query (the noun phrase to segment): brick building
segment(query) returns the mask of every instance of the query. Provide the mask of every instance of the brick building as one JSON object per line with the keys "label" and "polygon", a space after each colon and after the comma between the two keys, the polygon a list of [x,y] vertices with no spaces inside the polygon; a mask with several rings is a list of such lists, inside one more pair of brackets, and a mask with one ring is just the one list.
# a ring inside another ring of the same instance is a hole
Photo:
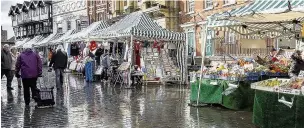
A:
{"label": "brick building", "polygon": [[136,1],[132,0],[88,0],[87,3],[87,10],[90,21],[90,23],[102,20],[109,20],[114,22],[118,20],[122,17],[135,11],[139,11],[140,10],[147,13],[161,26],[167,29],[174,31],[178,31],[180,30],[179,21],[179,12],[180,10],[179,1],[175,1],[153,0],[149,1],[147,0],[143,1],[143,0]]}
{"label": "brick building", "polygon": [[[221,1],[215,0],[206,0],[202,1],[190,0],[182,0],[181,2],[180,0],[181,12],[180,11],[181,17],[182,17],[180,22],[182,23],[181,26],[182,27],[184,32],[187,34],[187,38],[188,48],[187,47],[188,56],[191,56],[193,52],[195,57],[200,58],[204,52],[206,56],[210,56],[214,55],[218,52],[217,43],[216,41],[208,38],[212,35],[218,34],[223,35],[221,34],[225,34],[225,39],[230,39],[234,40],[234,36],[229,33],[220,32],[209,30],[207,32],[205,30],[207,17],[217,13],[223,12],[229,10],[243,6],[244,6],[250,2],[251,1],[237,0],[225,0]],[[203,40],[203,36],[206,32],[207,35],[207,40]],[[202,48],[202,44],[206,42],[206,48]],[[228,38],[231,37],[233,38]]]}

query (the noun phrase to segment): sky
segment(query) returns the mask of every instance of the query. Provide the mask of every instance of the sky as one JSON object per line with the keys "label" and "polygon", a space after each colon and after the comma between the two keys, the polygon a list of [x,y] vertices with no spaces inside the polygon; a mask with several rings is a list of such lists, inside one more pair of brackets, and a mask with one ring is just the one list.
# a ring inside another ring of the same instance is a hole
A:
{"label": "sky", "polygon": [[[22,5],[24,0],[1,0],[1,17],[0,21],[3,28],[3,30],[7,30],[8,38],[8,39],[14,36],[14,32],[13,31],[11,19],[8,15],[9,10],[12,5],[16,5],[16,3],[21,3]],[[29,1],[31,0],[27,0]]]}

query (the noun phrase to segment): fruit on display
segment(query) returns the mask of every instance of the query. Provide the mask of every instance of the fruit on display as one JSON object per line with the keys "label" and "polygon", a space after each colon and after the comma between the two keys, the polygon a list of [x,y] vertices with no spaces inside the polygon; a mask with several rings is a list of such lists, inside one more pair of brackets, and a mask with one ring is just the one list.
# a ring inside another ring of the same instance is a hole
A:
{"label": "fruit on display", "polygon": [[279,86],[283,81],[282,80],[274,79],[270,79],[272,80],[268,80],[262,81],[262,85],[266,86],[271,87]]}
{"label": "fruit on display", "polygon": [[297,78],[296,80],[291,82],[290,85],[291,88],[294,89],[301,89],[302,85],[304,85],[304,79],[301,79]]}

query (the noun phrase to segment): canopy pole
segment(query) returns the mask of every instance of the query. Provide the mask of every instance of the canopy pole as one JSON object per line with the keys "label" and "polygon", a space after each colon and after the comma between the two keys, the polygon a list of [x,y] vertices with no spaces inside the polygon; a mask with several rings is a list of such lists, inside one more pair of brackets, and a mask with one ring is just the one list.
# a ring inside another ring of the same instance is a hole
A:
{"label": "canopy pole", "polygon": [[130,39],[130,43],[129,52],[130,50],[129,55],[131,57],[127,58],[131,60],[129,60],[130,62],[129,68],[128,83],[128,87],[126,88],[131,88],[131,72],[133,60],[132,55],[133,57],[133,35],[131,35]]}

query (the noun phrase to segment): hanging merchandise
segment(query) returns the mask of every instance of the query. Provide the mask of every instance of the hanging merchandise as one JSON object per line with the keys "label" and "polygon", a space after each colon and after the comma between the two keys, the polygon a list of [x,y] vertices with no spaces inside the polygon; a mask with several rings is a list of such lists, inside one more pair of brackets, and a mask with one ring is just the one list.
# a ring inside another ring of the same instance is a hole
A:
{"label": "hanging merchandise", "polygon": [[70,49],[70,53],[71,51],[70,55],[73,56],[78,56],[79,54],[79,45],[75,43],[73,44],[71,44]]}
{"label": "hanging merchandise", "polygon": [[68,44],[67,49],[67,54],[68,56],[72,54],[70,54],[71,52],[71,44]]}
{"label": "hanging merchandise", "polygon": [[80,50],[83,51],[84,49],[85,47],[86,49],[86,43],[82,42],[79,43],[80,47]]}
{"label": "hanging merchandise", "polygon": [[148,41],[144,41],[143,44],[144,49],[145,48],[149,47],[149,42]]}
{"label": "hanging merchandise", "polygon": [[128,43],[124,43],[126,44],[125,47],[124,56],[124,60],[125,60],[129,59],[126,57],[128,57],[128,53],[129,47]]}
{"label": "hanging merchandise", "polygon": [[135,54],[135,58],[136,66],[137,64],[140,68],[141,67],[140,58],[140,51],[141,43],[137,41],[134,43],[135,49],[134,48]]}
{"label": "hanging merchandise", "polygon": [[108,42],[103,42],[103,44],[102,44],[104,47],[104,49],[110,49],[110,46]]}
{"label": "hanging merchandise", "polygon": [[97,43],[95,41],[91,41],[90,44],[90,50],[93,51],[97,48]]}

